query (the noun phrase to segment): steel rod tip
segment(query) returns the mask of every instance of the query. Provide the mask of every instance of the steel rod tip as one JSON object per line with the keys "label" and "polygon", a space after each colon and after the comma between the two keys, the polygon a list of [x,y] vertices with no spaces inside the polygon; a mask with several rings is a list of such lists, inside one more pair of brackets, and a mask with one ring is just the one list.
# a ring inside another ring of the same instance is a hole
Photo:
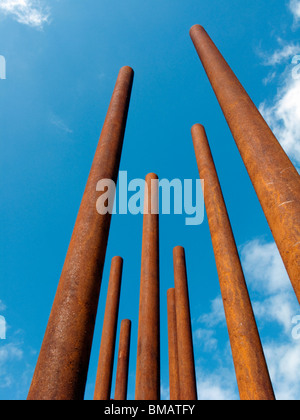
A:
{"label": "steel rod tip", "polygon": [[121,322],[121,324],[128,324],[126,325],[131,326],[132,323],[131,320],[127,319],[123,319]]}
{"label": "steel rod tip", "polygon": [[158,177],[155,173],[149,173],[148,175],[147,173],[146,180],[149,180],[156,179],[157,181]]}
{"label": "steel rod tip", "polygon": [[129,66],[123,66],[120,70],[120,72],[127,72],[132,74],[132,75],[134,74],[134,70]]}
{"label": "steel rod tip", "polygon": [[192,135],[196,135],[198,133],[202,131],[205,131],[205,127],[201,124],[198,123],[193,125],[191,130],[192,134]]}
{"label": "steel rod tip", "polygon": [[112,258],[112,262],[117,263],[123,264],[123,258],[119,256],[116,256]]}
{"label": "steel rod tip", "polygon": [[180,246],[176,246],[173,250],[174,257],[175,256],[181,256],[185,254],[185,252],[184,247]]}
{"label": "steel rod tip", "polygon": [[167,294],[168,296],[173,294],[175,292],[175,288],[171,288],[167,290]]}
{"label": "steel rod tip", "polygon": [[204,27],[198,24],[194,25],[193,25],[190,30],[190,36],[193,37],[193,35],[197,32],[201,31],[205,31]]}

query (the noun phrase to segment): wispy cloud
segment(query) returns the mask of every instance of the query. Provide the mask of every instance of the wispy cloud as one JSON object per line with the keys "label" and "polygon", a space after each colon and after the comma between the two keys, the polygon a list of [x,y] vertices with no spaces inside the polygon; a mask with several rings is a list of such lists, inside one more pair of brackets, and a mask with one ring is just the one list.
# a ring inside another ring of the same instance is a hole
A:
{"label": "wispy cloud", "polygon": [[11,343],[0,346],[0,376],[1,382],[0,389],[11,387],[15,380],[15,379],[9,368],[12,364],[22,360],[23,356],[23,351],[19,344]]}
{"label": "wispy cloud", "polygon": [[73,129],[72,131],[63,120],[58,116],[54,114],[51,114],[50,119],[51,124],[58,128],[59,130],[64,131],[64,132],[69,134],[73,133]]}
{"label": "wispy cloud", "polygon": [[299,54],[300,48],[300,44],[298,43],[286,43],[280,39],[278,39],[278,41],[281,46],[281,47],[271,53],[259,52],[259,54],[262,58],[263,60],[263,64],[266,66],[273,66],[285,63],[290,62],[290,59],[297,54]]}
{"label": "wispy cloud", "polygon": [[5,311],[6,310],[6,306],[0,299],[0,311]]}
{"label": "wispy cloud", "polygon": [[264,332],[265,352],[269,368],[277,399],[282,400],[300,400],[300,386],[298,375],[294,373],[299,371],[300,363],[300,344],[299,340],[295,340],[292,335],[293,324],[292,320],[296,315],[300,315],[299,305],[275,243],[269,243],[256,239],[245,245],[242,250],[242,261],[249,287],[255,297],[253,304],[255,314],[261,328],[269,331],[271,326],[277,326],[278,334],[276,339],[270,334]]}
{"label": "wispy cloud", "polygon": [[[28,391],[32,376],[33,370],[32,360],[36,360],[36,352],[32,348],[27,346],[24,341],[24,332],[21,330],[15,330],[6,324],[8,330],[5,339],[0,340],[0,399],[4,400],[8,398],[16,400],[25,399]],[[6,309],[5,305],[0,300],[0,307],[1,311]]]}
{"label": "wispy cloud", "polygon": [[268,360],[270,373],[274,384],[277,397],[278,400],[292,400],[299,401],[300,397],[300,385],[299,381],[300,361],[300,347],[299,343],[279,343],[275,341],[272,341],[265,346],[265,352]]}
{"label": "wispy cloud", "polygon": [[[268,76],[263,81],[264,85],[275,81],[278,85],[277,92],[273,99],[267,100],[260,104],[259,109],[286,152],[296,165],[300,165],[300,103],[299,99],[300,95],[300,75],[298,70],[300,59],[300,43],[288,42],[278,38],[278,47],[274,52],[270,53],[258,52],[263,61],[263,65],[273,67]],[[294,22],[300,22],[300,0],[291,0],[289,6],[294,16]]]}
{"label": "wispy cloud", "polygon": [[[294,338],[292,332],[294,327],[293,320],[300,313],[299,306],[275,242],[266,242],[260,239],[255,239],[244,245],[241,249],[241,259],[250,293],[255,314],[264,346],[264,350],[276,396],[278,400],[300,400],[300,384],[298,378],[300,359],[300,341]],[[197,368],[197,378],[199,399],[206,400],[234,400],[239,399],[230,346],[226,330],[225,316],[221,297],[217,296],[211,303],[211,310],[198,319],[194,334],[194,343],[197,354],[201,355],[196,362]],[[209,371],[206,366],[210,366]]]}
{"label": "wispy cloud", "polygon": [[[222,299],[219,295],[211,303],[211,307],[209,312],[203,315],[197,320],[197,324],[194,328],[194,345],[197,353],[202,355],[196,361],[196,369],[198,398],[201,400],[218,401],[223,400],[236,400],[239,398],[236,384],[236,379],[230,349],[227,332],[224,337],[226,329],[225,314],[224,312]],[[228,341],[224,347],[224,339]]]}
{"label": "wispy cloud", "polygon": [[48,7],[42,1],[38,0],[0,0],[0,13],[11,17],[18,22],[32,27],[38,29],[42,29],[45,23],[49,22],[50,13]]}
{"label": "wispy cloud", "polygon": [[235,388],[234,383],[234,378],[232,369],[220,368],[213,372],[209,373],[202,369],[198,368],[197,371],[197,375],[198,379],[197,383],[198,399],[208,401],[230,401],[238,399],[238,395]]}
{"label": "wispy cloud", "polygon": [[225,322],[225,316],[224,309],[222,299],[221,297],[216,297],[211,303],[211,311],[207,314],[202,315],[199,319],[198,322],[199,322],[206,324],[209,328],[214,327]]}
{"label": "wispy cloud", "polygon": [[259,109],[288,155],[298,166],[300,163],[300,92],[300,78],[293,78],[293,68],[289,67],[289,70],[284,73],[285,75],[283,84],[279,88],[276,95],[272,101],[265,101],[261,103]]}
{"label": "wispy cloud", "polygon": [[271,295],[286,291],[289,287],[290,283],[285,269],[275,243],[264,242],[260,239],[255,239],[246,244],[242,249],[243,266],[247,276],[247,281],[253,290],[263,294],[264,295]]}
{"label": "wispy cloud", "polygon": [[298,24],[300,20],[300,0],[290,0],[289,7],[294,17],[295,24]]}

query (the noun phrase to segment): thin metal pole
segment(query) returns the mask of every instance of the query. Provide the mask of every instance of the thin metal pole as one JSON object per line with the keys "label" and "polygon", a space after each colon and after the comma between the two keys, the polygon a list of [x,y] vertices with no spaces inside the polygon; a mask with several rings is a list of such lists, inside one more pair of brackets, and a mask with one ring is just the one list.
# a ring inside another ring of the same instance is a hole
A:
{"label": "thin metal pole", "polygon": [[262,346],[253,311],[239,256],[226,207],[218,177],[204,127],[198,124],[192,128],[192,134],[200,178],[204,180],[205,186],[205,202],[208,220],[215,256],[219,278],[230,340],[241,400],[274,400],[275,398]]}
{"label": "thin metal pole", "polygon": [[127,400],[128,376],[130,348],[131,324],[131,320],[124,320],[121,322],[120,339],[118,357],[117,371],[116,378],[115,395],[114,400]]}
{"label": "thin metal pole", "polygon": [[106,304],[102,333],[97,375],[94,396],[94,400],[110,400],[113,369],[115,348],[116,335],[118,319],[122,275],[123,261],[122,257],[114,257],[112,261]]}
{"label": "thin metal pole", "polygon": [[187,276],[185,252],[183,247],[178,246],[173,250],[174,264],[175,294],[176,308],[177,335],[178,351],[179,376],[180,386],[180,400],[197,400],[197,388],[195,368],[193,343],[190,310]]}
{"label": "thin metal pole", "polygon": [[180,382],[179,377],[178,354],[177,331],[176,312],[175,293],[175,289],[173,288],[168,290],[167,295],[168,321],[168,335],[169,357],[169,378],[170,396],[170,400],[180,400]]}
{"label": "thin metal pole", "polygon": [[160,316],[159,300],[159,225],[158,204],[158,177],[154,174],[148,174],[146,178],[145,199],[145,210],[143,228],[142,259],[139,314],[138,340],[137,359],[136,382],[136,400],[160,400],[160,324],[159,320]]}
{"label": "thin metal pole", "polygon": [[110,179],[116,183],[118,174],[127,117],[133,80],[133,70],[129,67],[123,67],[120,71],[112,97],[80,208],[55,298],[39,357],[28,396],[28,400],[82,400],[84,395],[93,336],[103,269],[109,232],[111,217],[110,213],[102,215],[97,212],[96,205],[99,194],[96,190],[97,183],[103,179]]}
{"label": "thin metal pole", "polygon": [[258,197],[283,260],[296,294],[300,303],[300,182],[300,176],[271,130],[237,78],[217,48],[201,25],[195,25],[191,30],[191,37],[225,116],[245,165]]}

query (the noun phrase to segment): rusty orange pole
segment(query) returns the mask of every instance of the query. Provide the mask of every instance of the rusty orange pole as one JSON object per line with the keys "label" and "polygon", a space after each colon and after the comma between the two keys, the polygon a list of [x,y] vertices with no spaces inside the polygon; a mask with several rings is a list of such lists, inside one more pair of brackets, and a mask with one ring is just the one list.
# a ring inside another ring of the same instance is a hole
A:
{"label": "rusty orange pole", "polygon": [[205,191],[205,203],[218,272],[229,334],[240,395],[242,400],[274,400],[275,398],[262,346],[241,264],[218,177],[204,127],[198,124],[192,128],[192,134],[200,178],[204,179]]}
{"label": "rusty orange pole", "polygon": [[167,295],[168,322],[168,335],[169,357],[169,378],[170,396],[170,400],[180,400],[180,384],[179,377],[178,354],[177,332],[176,313],[175,292],[174,288],[168,290]]}
{"label": "rusty orange pole", "polygon": [[133,80],[133,70],[129,67],[124,67],[120,71],[112,97],[85,191],[80,208],[59,284],[39,357],[28,396],[28,400],[82,400],[84,395],[98,303],[101,282],[111,218],[111,214],[99,215],[96,209],[96,204],[99,194],[95,189],[99,180],[106,179],[117,180],[124,135]]}
{"label": "rusty orange pole", "polygon": [[186,265],[185,252],[183,247],[179,246],[173,249],[174,265],[175,293],[177,332],[178,354],[179,370],[180,392],[180,400],[197,400],[197,389],[195,369],[193,343],[191,322],[189,298],[187,275]]}
{"label": "rusty orange pole", "polygon": [[159,226],[158,203],[158,177],[154,174],[148,174],[146,178],[145,189],[145,200],[143,230],[141,279],[140,294],[139,317],[137,359],[136,382],[136,387],[135,400],[160,400],[160,339],[159,276]]}
{"label": "rusty orange pole", "polygon": [[121,323],[120,337],[118,357],[117,370],[116,378],[115,395],[114,399],[117,400],[123,400],[123,401],[127,399],[128,377],[129,360],[130,350],[131,320],[123,320]]}
{"label": "rusty orange pole", "polygon": [[122,276],[123,260],[121,257],[114,257],[112,261],[106,304],[103,326],[99,358],[94,396],[94,400],[110,400],[112,379],[114,360],[115,346],[118,318]]}
{"label": "rusty orange pole", "polygon": [[191,37],[228,123],[251,180],[255,189],[281,255],[299,301],[300,301],[300,176],[260,113],[229,66],[224,59],[204,29],[199,24],[191,28]]}

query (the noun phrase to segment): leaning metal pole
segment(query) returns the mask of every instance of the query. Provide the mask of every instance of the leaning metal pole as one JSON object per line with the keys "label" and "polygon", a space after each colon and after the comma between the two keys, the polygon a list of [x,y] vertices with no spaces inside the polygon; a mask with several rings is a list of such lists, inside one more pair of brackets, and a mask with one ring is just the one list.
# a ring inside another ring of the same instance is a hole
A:
{"label": "leaning metal pole", "polygon": [[221,188],[204,127],[198,124],[192,128],[192,134],[200,178],[205,180],[205,203],[218,272],[230,340],[241,400],[274,400],[275,398],[262,346],[244,276]]}
{"label": "leaning metal pole", "polygon": [[118,172],[133,80],[133,70],[129,67],[124,67],[120,71],[112,97],[85,191],[79,211],[49,320],[41,350],[28,396],[28,400],[82,400],[84,396],[98,302],[111,218],[109,213],[101,215],[96,211],[96,202],[99,196],[96,190],[97,183],[103,179],[110,179],[117,183]]}
{"label": "leaning metal pole", "polygon": [[199,25],[194,25],[190,33],[196,49],[225,116],[263,209],[286,268],[299,301],[300,301],[300,176],[260,113],[211,39],[203,28]]}
{"label": "leaning metal pole", "polygon": [[169,366],[169,380],[170,396],[170,400],[180,400],[180,383],[179,378],[178,355],[177,330],[176,315],[175,290],[174,288],[167,290],[167,301],[168,323],[168,332]]}
{"label": "leaning metal pole", "polygon": [[154,174],[148,174],[146,178],[145,189],[145,198],[143,231],[142,254],[141,280],[140,291],[139,317],[136,380],[136,387],[135,400],[160,400],[160,311],[159,306],[160,302],[159,295],[159,226],[158,203],[158,177]]}
{"label": "leaning metal pole", "polygon": [[121,322],[120,339],[119,345],[118,358],[116,378],[115,393],[114,400],[123,401],[127,399],[128,376],[130,349],[131,325],[131,321],[126,319]]}
{"label": "leaning metal pole", "polygon": [[197,391],[195,367],[192,331],[191,322],[189,298],[187,275],[186,265],[185,252],[183,247],[179,246],[173,249],[174,265],[175,293],[176,311],[177,334],[178,352],[178,361],[180,388],[180,400],[186,401],[191,400],[197,400]]}
{"label": "leaning metal pole", "polygon": [[112,379],[114,360],[115,346],[118,318],[120,298],[123,263],[123,259],[120,257],[114,257],[112,261],[107,296],[105,312],[102,333],[100,350],[95,389],[94,396],[94,400],[110,400]]}

